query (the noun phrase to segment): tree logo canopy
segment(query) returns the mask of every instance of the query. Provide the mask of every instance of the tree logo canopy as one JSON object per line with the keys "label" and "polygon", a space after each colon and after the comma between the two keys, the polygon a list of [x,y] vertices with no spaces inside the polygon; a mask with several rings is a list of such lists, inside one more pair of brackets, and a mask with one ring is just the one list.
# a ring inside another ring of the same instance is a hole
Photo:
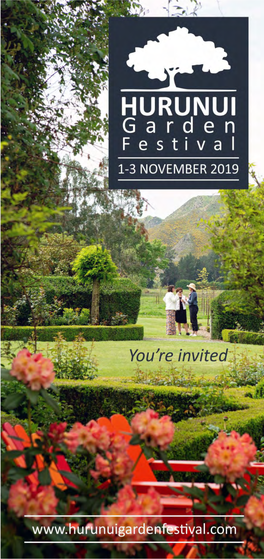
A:
{"label": "tree logo canopy", "polygon": [[126,63],[131,68],[136,72],[146,71],[149,79],[152,80],[157,79],[162,82],[168,82],[167,86],[158,88],[164,91],[185,91],[185,89],[177,87],[175,80],[176,74],[194,74],[194,66],[198,65],[202,67],[202,72],[209,72],[213,74],[226,70],[230,70],[230,65],[226,59],[227,54],[223,47],[216,47],[214,42],[210,41],[205,41],[201,36],[197,36],[189,32],[188,28],[179,26],[174,30],[169,32],[167,36],[165,33],[158,35],[156,41],[150,40],[142,47],[136,47],[134,52],[130,53]]}

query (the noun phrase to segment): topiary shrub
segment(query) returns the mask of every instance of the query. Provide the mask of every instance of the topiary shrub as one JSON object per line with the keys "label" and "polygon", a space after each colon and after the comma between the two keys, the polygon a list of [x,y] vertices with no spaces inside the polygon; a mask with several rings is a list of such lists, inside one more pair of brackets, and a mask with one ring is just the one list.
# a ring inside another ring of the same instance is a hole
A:
{"label": "topiary shrub", "polygon": [[222,337],[223,341],[227,342],[236,343],[248,344],[257,345],[264,345],[264,333],[252,332],[237,330],[226,329],[222,331]]}
{"label": "topiary shrub", "polygon": [[251,310],[251,305],[250,298],[241,297],[241,293],[238,291],[224,291],[214,299],[211,304],[211,337],[214,339],[222,339],[222,331],[225,329],[235,329],[238,322],[244,330],[258,332],[260,329],[263,318],[257,317]]}

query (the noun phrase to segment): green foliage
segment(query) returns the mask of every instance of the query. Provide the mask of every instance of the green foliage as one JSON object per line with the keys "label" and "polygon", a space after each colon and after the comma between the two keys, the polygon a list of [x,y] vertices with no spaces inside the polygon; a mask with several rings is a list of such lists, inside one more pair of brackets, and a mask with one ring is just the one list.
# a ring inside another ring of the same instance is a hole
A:
{"label": "green foliage", "polygon": [[260,333],[244,331],[228,329],[224,329],[222,332],[222,337],[223,341],[234,343],[250,344],[259,345],[263,345],[264,343],[264,334]]}
{"label": "green foliage", "polygon": [[79,333],[74,340],[70,348],[60,332],[54,339],[55,345],[50,351],[48,350],[49,355],[54,365],[54,369],[56,373],[56,378],[65,379],[69,379],[92,380],[98,376],[98,371],[96,359],[92,356],[94,348],[92,343],[90,350],[84,346],[85,339]]}
{"label": "green foliage", "polygon": [[[78,333],[80,333],[86,341],[102,341],[113,340],[117,341],[130,340],[143,340],[144,332],[143,326],[137,325],[111,326],[87,326],[73,325],[71,326],[44,326],[36,328],[37,336],[38,341],[53,341],[54,337],[60,333],[61,333],[67,341],[73,341]],[[28,340],[33,332],[33,328],[28,326],[14,327],[5,326],[2,330],[2,340]]]}
{"label": "green foliage", "polygon": [[[238,289],[249,297],[252,313],[259,317],[264,317],[264,294],[263,290],[264,276],[264,181],[260,184],[252,170],[251,174],[255,181],[256,185],[249,185],[248,190],[243,191],[237,190],[221,191],[221,198],[223,206],[223,212],[221,216],[215,216],[207,222],[211,237],[212,246],[216,253],[219,254],[228,278],[229,283],[234,289]],[[234,305],[235,312],[238,306]]]}
{"label": "green foliage", "polygon": [[[174,421],[177,421],[175,437],[169,456],[171,459],[188,460],[201,460],[201,453],[206,451],[208,446],[214,437],[213,433],[208,432],[207,426],[211,424],[218,425],[221,429],[225,428],[226,416],[228,417],[228,427],[241,433],[248,432],[258,444],[263,433],[264,425],[264,411],[262,402],[244,397],[244,389],[239,388],[226,390],[226,401],[231,401],[234,397],[236,405],[229,407],[231,411],[209,415],[202,419],[198,416],[188,419],[188,407],[194,403],[194,395],[187,389],[168,386],[146,386],[133,383],[126,384],[119,382],[103,382],[98,379],[89,383],[74,381],[68,382],[60,380],[56,383],[60,389],[61,396],[73,407],[76,420],[85,423],[89,420],[103,416],[110,417],[114,411],[118,413],[129,414],[133,408],[145,396],[151,399],[155,409],[162,403],[167,408],[172,407],[174,411]],[[200,395],[201,391],[197,387],[196,398]]]}
{"label": "green foliage", "polygon": [[249,296],[245,294],[241,294],[241,291],[233,291],[229,290],[223,292],[214,299],[211,304],[211,308],[212,326],[211,335],[213,339],[221,339],[223,329],[235,329],[238,321],[246,331],[251,330],[256,332],[260,329],[262,320],[253,312],[251,300]]}
{"label": "green foliage", "polygon": [[246,350],[239,354],[235,350],[232,355],[232,361],[228,364],[228,369],[222,376],[217,376],[215,380],[220,384],[231,387],[238,386],[255,386],[264,376],[264,354],[251,356],[247,352]]}
{"label": "green foliage", "polygon": [[255,398],[264,398],[264,378],[261,380],[260,380],[256,387],[255,392]]}
{"label": "green foliage", "polygon": [[[48,392],[59,406],[59,414],[49,407],[49,406],[42,398],[38,400],[36,404],[32,406],[31,415],[33,424],[31,429],[36,430],[39,428],[48,427],[50,423],[57,422],[58,420],[65,421],[72,423],[74,422],[73,408],[69,405],[65,399],[58,394],[54,394],[53,390],[49,390]],[[21,395],[22,399],[21,403],[15,408],[15,412],[10,414],[12,418],[13,416],[12,425],[19,424],[26,425],[26,420],[28,416],[28,408],[26,398],[26,386],[16,382],[16,394]],[[2,381],[1,384],[1,401],[3,405],[6,398],[14,393],[14,383]],[[5,421],[9,421],[9,417],[6,418],[6,415],[4,411],[3,420]]]}
{"label": "green foliage", "polygon": [[182,287],[183,290],[187,290],[188,292],[188,288],[187,286],[191,283],[195,283],[195,280],[191,280],[181,279],[182,280],[178,280],[175,285],[176,289],[178,287]]}
{"label": "green foliage", "polygon": [[95,279],[99,280],[110,281],[117,275],[117,268],[113,262],[109,253],[105,248],[99,245],[91,245],[91,246],[83,248],[78,254],[73,264],[73,270],[75,273],[75,278],[79,284],[86,284]]}
{"label": "green foliage", "polygon": [[85,308],[81,309],[81,311],[77,308],[75,309],[64,307],[62,316],[56,317],[52,319],[52,325],[88,325],[90,321],[90,310]]}
{"label": "green foliage", "polygon": [[124,314],[120,312],[116,312],[114,317],[113,315],[112,319],[111,317],[111,326],[122,325],[128,324],[127,323],[127,315]]}
{"label": "green foliage", "polygon": [[[113,412],[127,415],[137,404],[145,396],[151,399],[155,408],[160,405],[160,401],[168,409],[171,405],[174,410],[174,421],[187,420],[189,416],[199,415],[199,413],[205,406],[205,401],[209,402],[209,398],[206,398],[205,393],[202,388],[196,387],[192,390],[168,386],[147,386],[134,383],[122,384],[115,382],[111,382],[103,383],[99,380],[88,384],[80,383],[75,384],[58,381],[60,392],[67,401],[73,406],[76,411],[76,417],[78,421],[85,422],[92,418],[96,418],[102,415],[109,417]],[[241,401],[240,400],[234,401],[232,391],[226,391],[226,395],[222,399],[223,408],[225,411],[241,409],[247,406],[247,400]],[[199,405],[198,401],[200,397],[205,399]],[[216,410],[216,398],[214,404],[214,410]],[[218,403],[217,412],[220,408]]]}
{"label": "green foliage", "polygon": [[191,277],[197,278],[199,267],[201,268],[200,259],[195,257],[192,252],[180,258],[176,265],[175,260],[175,252],[171,247],[167,247],[167,255],[169,259],[169,265],[164,271],[161,275],[161,285],[166,285],[187,281],[182,278]]}
{"label": "green foliage", "polygon": [[28,257],[28,264],[35,274],[43,276],[48,276],[53,275],[57,276],[62,275],[72,275],[72,268],[71,264],[83,246],[83,242],[79,243],[73,236],[65,233],[45,233],[40,240],[37,249],[37,254],[32,251]]}
{"label": "green foliage", "polygon": [[26,421],[24,421],[13,415],[5,412],[3,411],[1,411],[1,429],[3,424],[3,423],[7,422],[14,426],[18,424],[24,425],[22,426],[26,429],[27,429],[27,425]]}
{"label": "green foliage", "polygon": [[[175,366],[171,366],[169,370],[165,370],[161,367],[156,371],[144,371],[138,368],[132,380],[136,383],[153,386],[172,386],[183,387],[189,390],[190,400],[188,407],[185,411],[187,417],[208,415],[217,412],[221,412],[225,410],[235,409],[235,404],[234,400],[227,400],[225,393],[225,389],[227,385],[223,383],[219,383],[219,379],[209,380],[203,377],[199,377],[187,369]],[[197,390],[199,390],[199,394],[197,397]]]}
{"label": "green foliage", "polygon": [[[110,283],[102,282],[100,288],[101,292],[100,307],[100,322],[106,320],[109,324],[113,316],[118,312],[123,312],[127,317],[129,323],[136,323],[140,305],[140,299],[141,289],[134,284],[129,279],[121,278],[116,278]],[[91,306],[92,286],[92,282],[85,286],[78,284],[72,277],[60,276],[49,276],[51,277],[35,278],[36,284],[44,289],[46,302],[50,306],[54,305],[57,297],[57,302],[61,303],[62,307],[83,309]],[[28,324],[28,319],[30,315],[30,307],[23,299],[24,303],[20,305],[18,319],[18,324],[24,325]],[[17,289],[15,294],[16,298],[21,297],[21,292]],[[8,301],[7,294],[3,298],[3,302]],[[14,305],[16,300],[14,296]]]}
{"label": "green foliage", "polygon": [[[2,21],[2,134],[4,153],[2,168],[3,187],[2,260],[3,278],[11,291],[13,281],[28,265],[28,250],[37,249],[40,235],[51,225],[58,214],[61,197],[59,178],[61,164],[59,156],[61,148],[70,145],[76,155],[89,142],[102,140],[107,128],[107,121],[102,115],[97,103],[98,96],[107,82],[108,20],[110,15],[123,16],[136,15],[140,7],[137,1],[115,2],[111,0],[104,2],[66,0],[62,2],[51,0],[37,2],[33,0],[3,0],[1,4]],[[74,111],[75,117],[73,121],[71,116]],[[65,206],[69,207],[69,197]],[[61,273],[60,267],[56,272]]]}

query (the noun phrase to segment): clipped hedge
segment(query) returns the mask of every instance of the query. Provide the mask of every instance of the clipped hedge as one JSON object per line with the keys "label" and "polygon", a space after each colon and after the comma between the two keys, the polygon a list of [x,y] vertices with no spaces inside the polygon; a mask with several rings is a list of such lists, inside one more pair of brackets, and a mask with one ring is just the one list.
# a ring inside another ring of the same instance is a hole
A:
{"label": "clipped hedge", "polygon": [[260,345],[264,345],[264,333],[260,333],[243,331],[237,330],[226,329],[222,331],[222,337],[223,341],[227,342],[236,343],[249,344]]}
{"label": "clipped hedge", "polygon": [[[179,460],[197,460],[201,459],[201,455],[206,452],[209,445],[215,437],[215,433],[208,429],[208,425],[214,425],[222,429],[227,428],[228,431],[235,430],[241,434],[248,433],[254,440],[257,445],[259,445],[264,432],[264,411],[263,402],[250,398],[244,398],[239,393],[237,388],[234,395],[239,397],[241,404],[245,404],[249,408],[241,410],[226,412],[219,414],[214,414],[204,417],[201,423],[201,418],[195,418],[187,421],[182,421],[176,424],[175,435],[171,450],[169,454],[169,458]],[[223,420],[226,415],[228,417],[228,421]]]}
{"label": "clipped hedge", "polygon": [[[100,287],[100,295],[99,318],[100,322],[105,320],[110,321],[116,312],[121,312],[126,315],[129,323],[136,324],[140,305],[141,289],[130,280],[125,278],[117,278],[110,282],[101,282]],[[73,277],[65,276],[46,276],[42,277],[37,277],[35,287],[42,286],[45,292],[47,303],[52,304],[55,296],[63,303],[63,307],[72,308],[90,308],[92,297],[92,282],[85,286],[78,284]],[[20,309],[19,325],[27,325],[30,314],[30,308],[26,302]]]}
{"label": "clipped hedge", "polygon": [[[224,291],[214,299],[211,304],[211,335],[212,339],[221,339],[222,331],[226,329],[235,329],[238,322],[245,331],[250,331],[259,332],[263,318],[257,316],[251,311],[250,313],[250,297],[248,301],[243,294],[243,300],[239,291]],[[235,309],[236,308],[239,310],[228,310],[228,307]]]}
{"label": "clipped hedge", "polygon": [[[136,406],[138,401],[144,396],[148,397],[151,393],[150,400],[157,406],[162,401],[166,407],[172,406],[175,413],[173,416],[174,421],[180,421],[187,417],[186,412],[199,396],[200,392],[199,388],[192,393],[182,387],[142,385],[130,382],[124,383],[113,381],[97,379],[89,382],[85,381],[73,381],[57,380],[56,383],[60,388],[60,394],[67,403],[72,406],[76,416],[76,420],[85,423],[91,419],[95,419],[102,415],[111,416],[114,412],[126,415]],[[236,400],[230,401],[227,396],[226,401],[226,410],[235,410],[243,408],[246,404]]]}
{"label": "clipped hedge", "polygon": [[[137,325],[113,326],[94,326],[72,325],[70,326],[47,326],[37,327],[37,336],[39,341],[53,341],[54,337],[61,333],[66,341],[73,341],[80,332],[86,341],[106,341],[110,340],[114,341],[137,340],[143,340],[144,332],[143,326]],[[2,340],[11,340],[15,341],[20,340],[27,340],[33,333],[33,327],[29,326],[18,326],[20,327],[2,326]]]}
{"label": "clipped hedge", "polygon": [[255,388],[255,398],[264,398],[264,377],[263,379],[259,381]]}
{"label": "clipped hedge", "polygon": [[[207,426],[212,424],[221,428],[227,427],[229,431],[233,429],[242,434],[246,432],[250,434],[258,445],[264,433],[264,410],[263,401],[244,396],[245,388],[230,389],[226,391],[229,410],[222,413],[214,414],[203,417],[187,419],[185,413],[189,406],[199,395],[199,387],[196,394],[191,393],[186,389],[175,387],[161,387],[140,385],[132,383],[122,384],[105,380],[103,385],[101,380],[97,379],[91,382],[83,381],[56,381],[56,385],[59,387],[61,396],[73,409],[76,421],[86,423],[91,419],[97,419],[102,416],[110,417],[114,413],[122,413],[126,415],[127,411],[131,411],[139,399],[151,393],[151,400],[156,405],[162,401],[165,406],[172,406],[176,413],[173,417],[176,424],[175,437],[169,455],[170,459],[187,460],[201,460],[201,454],[205,452],[215,436],[214,432],[209,430]],[[227,415],[228,421],[223,420]],[[231,396],[235,400],[228,400]]]}

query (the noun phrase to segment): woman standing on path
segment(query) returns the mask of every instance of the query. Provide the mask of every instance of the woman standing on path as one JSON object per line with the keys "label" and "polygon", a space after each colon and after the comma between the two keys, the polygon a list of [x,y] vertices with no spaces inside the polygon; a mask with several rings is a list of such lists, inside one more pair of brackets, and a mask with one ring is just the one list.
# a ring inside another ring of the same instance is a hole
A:
{"label": "woman standing on path", "polygon": [[196,287],[194,283],[190,283],[187,287],[189,288],[190,293],[187,302],[189,306],[190,312],[190,319],[192,326],[193,334],[192,332],[191,336],[197,336],[198,328],[197,316],[198,312],[198,303],[197,298]]}
{"label": "woman standing on path", "polygon": [[188,298],[183,295],[183,289],[179,286],[176,290],[176,295],[177,299],[176,304],[176,319],[178,330],[179,335],[181,335],[181,325],[183,324],[185,329],[186,335],[189,336],[187,321],[186,310],[187,299]]}
{"label": "woman standing on path", "polygon": [[169,285],[171,286],[168,286],[168,291],[163,299],[163,300],[166,304],[166,334],[169,335],[176,335],[176,328],[175,317],[176,305],[177,297],[175,293],[174,294],[175,288],[173,285]]}

